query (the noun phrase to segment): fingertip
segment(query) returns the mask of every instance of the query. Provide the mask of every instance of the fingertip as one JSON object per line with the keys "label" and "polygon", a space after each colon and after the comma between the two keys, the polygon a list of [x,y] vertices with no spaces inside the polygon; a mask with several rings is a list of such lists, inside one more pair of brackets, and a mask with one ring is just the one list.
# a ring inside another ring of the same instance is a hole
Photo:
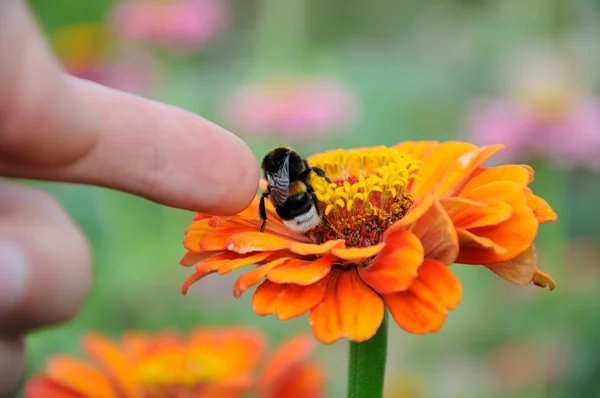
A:
{"label": "fingertip", "polygon": [[260,172],[256,157],[250,148],[245,142],[235,135],[227,131],[225,131],[230,147],[226,152],[228,158],[223,163],[224,168],[221,183],[215,184],[215,194],[213,203],[204,203],[202,207],[206,207],[202,212],[207,212],[217,215],[227,215],[239,213],[249,206],[256,194],[259,186]]}

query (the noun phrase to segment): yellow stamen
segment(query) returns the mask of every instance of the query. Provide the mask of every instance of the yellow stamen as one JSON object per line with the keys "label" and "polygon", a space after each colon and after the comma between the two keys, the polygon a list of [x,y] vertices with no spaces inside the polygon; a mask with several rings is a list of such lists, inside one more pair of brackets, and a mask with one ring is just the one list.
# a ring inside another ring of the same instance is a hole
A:
{"label": "yellow stamen", "polygon": [[372,213],[380,206],[374,206],[370,198],[375,191],[381,194],[379,202],[384,203],[403,195],[404,189],[412,179],[415,179],[420,168],[420,161],[412,159],[411,156],[396,149],[383,147],[359,149],[346,151],[341,149],[327,152],[312,157],[308,159],[310,165],[324,170],[334,183],[330,184],[314,174],[311,181],[318,199],[325,205],[325,216],[342,209],[351,213],[359,201],[365,205],[365,211]]}

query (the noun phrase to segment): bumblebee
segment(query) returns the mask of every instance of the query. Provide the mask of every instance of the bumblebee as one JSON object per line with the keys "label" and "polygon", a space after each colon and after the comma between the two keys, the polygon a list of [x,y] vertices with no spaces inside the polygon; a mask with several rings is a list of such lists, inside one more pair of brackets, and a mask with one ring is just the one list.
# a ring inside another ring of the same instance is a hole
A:
{"label": "bumblebee", "polygon": [[262,169],[267,186],[262,195],[259,206],[259,211],[262,222],[260,230],[263,233],[267,222],[267,215],[265,207],[265,199],[269,198],[279,216],[288,228],[301,233],[305,233],[316,227],[322,222],[334,229],[330,222],[323,216],[319,202],[310,183],[311,171],[331,184],[331,181],[322,169],[309,166],[307,161],[291,148],[281,146],[269,151],[262,161]]}

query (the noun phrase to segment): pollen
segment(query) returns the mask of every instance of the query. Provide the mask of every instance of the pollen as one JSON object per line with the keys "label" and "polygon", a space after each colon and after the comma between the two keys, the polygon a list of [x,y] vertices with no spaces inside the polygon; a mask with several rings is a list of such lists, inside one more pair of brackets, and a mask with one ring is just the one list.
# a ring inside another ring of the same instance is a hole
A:
{"label": "pollen", "polygon": [[420,161],[412,159],[410,155],[393,148],[377,147],[376,148],[358,149],[346,151],[339,149],[314,156],[308,159],[310,166],[322,168],[331,180],[331,184],[324,179],[313,174],[311,182],[321,206],[324,215],[339,232],[334,231],[329,227],[322,224],[308,234],[313,241],[320,242],[339,238],[339,233],[345,235],[348,246],[363,247],[374,245],[382,241],[385,229],[398,220],[402,218],[413,202],[407,188],[411,181],[417,178],[420,167]]}

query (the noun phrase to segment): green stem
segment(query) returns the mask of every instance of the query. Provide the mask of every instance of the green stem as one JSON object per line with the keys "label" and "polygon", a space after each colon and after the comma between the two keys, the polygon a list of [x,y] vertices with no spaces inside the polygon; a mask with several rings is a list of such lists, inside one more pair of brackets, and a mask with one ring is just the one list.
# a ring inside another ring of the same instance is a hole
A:
{"label": "green stem", "polygon": [[376,334],[371,339],[361,343],[350,342],[349,374],[348,377],[348,398],[379,398],[383,396],[383,392],[386,362],[387,352],[388,326],[388,316],[387,311],[385,311],[383,320]]}

